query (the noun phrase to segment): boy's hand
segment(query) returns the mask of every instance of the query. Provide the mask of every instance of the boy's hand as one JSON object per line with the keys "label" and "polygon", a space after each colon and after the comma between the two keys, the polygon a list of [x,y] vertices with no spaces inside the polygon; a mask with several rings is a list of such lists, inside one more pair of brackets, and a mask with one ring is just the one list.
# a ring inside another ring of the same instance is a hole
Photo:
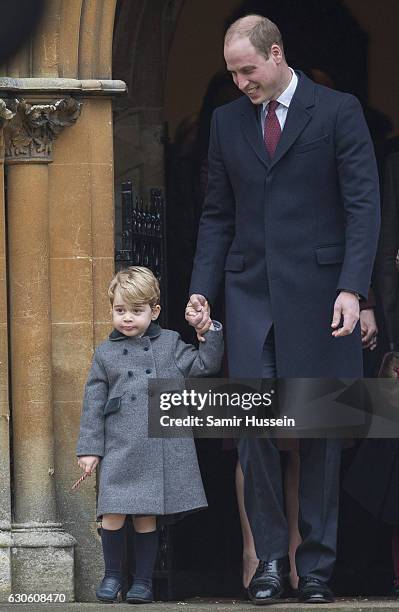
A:
{"label": "boy's hand", "polygon": [[187,304],[185,312],[185,317],[189,324],[194,327],[197,333],[197,337],[200,342],[205,342],[205,338],[203,336],[208,329],[212,326],[212,321],[210,318],[210,307],[205,297],[194,293]]}
{"label": "boy's hand", "polygon": [[363,349],[370,349],[371,351],[375,349],[377,345],[378,328],[376,322],[374,311],[371,307],[370,309],[365,309],[360,311],[360,319],[362,342]]}
{"label": "boy's hand", "polygon": [[90,475],[93,473],[99,463],[100,459],[100,457],[96,456],[80,456],[82,457],[78,457],[78,464],[80,468],[84,470],[84,472]]}

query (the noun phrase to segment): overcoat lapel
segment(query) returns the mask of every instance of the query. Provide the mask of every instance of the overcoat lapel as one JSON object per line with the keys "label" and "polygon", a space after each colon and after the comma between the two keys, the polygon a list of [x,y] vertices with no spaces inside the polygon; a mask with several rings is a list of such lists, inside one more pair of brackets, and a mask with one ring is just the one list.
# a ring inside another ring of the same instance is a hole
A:
{"label": "overcoat lapel", "polygon": [[245,105],[241,113],[241,124],[245,139],[254,150],[262,163],[268,168],[273,167],[284,155],[293,144],[310,120],[312,116],[312,111],[315,104],[315,90],[314,83],[300,72],[298,74],[299,78],[298,85],[288,111],[284,128],[275,153],[271,161],[268,156],[262,136],[259,114],[260,110],[260,106],[254,106],[247,97],[245,100]]}
{"label": "overcoat lapel", "polygon": [[312,111],[315,104],[315,90],[314,83],[303,74],[304,73],[297,73],[299,78],[297,87],[288,110],[286,121],[274,155],[271,162],[270,167],[275,166],[287,151],[294,143],[306,126],[312,117]]}
{"label": "overcoat lapel", "polygon": [[241,124],[244,136],[248,143],[252,147],[262,163],[268,167],[270,164],[270,159],[267,153],[264,142],[262,138],[262,132],[259,117],[259,107],[253,105],[248,98],[245,98],[245,106],[241,113]]}

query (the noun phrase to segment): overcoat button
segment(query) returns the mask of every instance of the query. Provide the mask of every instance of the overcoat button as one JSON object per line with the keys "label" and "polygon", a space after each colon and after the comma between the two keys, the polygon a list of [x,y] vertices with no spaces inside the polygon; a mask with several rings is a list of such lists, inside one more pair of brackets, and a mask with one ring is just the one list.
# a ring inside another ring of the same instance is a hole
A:
{"label": "overcoat button", "polygon": [[146,369],[146,373],[149,374],[153,371],[150,369]]}
{"label": "overcoat button", "polygon": [[148,351],[149,349],[150,348],[146,346],[145,348],[144,346],[144,351]]}
{"label": "overcoat button", "polygon": [[132,395],[131,398],[132,401],[135,401],[136,400],[136,396],[134,395]]}
{"label": "overcoat button", "polygon": [[126,355],[128,354],[128,350],[126,348],[123,350],[123,354]]}
{"label": "overcoat button", "polygon": [[131,377],[133,376],[133,371],[128,371],[128,376]]}

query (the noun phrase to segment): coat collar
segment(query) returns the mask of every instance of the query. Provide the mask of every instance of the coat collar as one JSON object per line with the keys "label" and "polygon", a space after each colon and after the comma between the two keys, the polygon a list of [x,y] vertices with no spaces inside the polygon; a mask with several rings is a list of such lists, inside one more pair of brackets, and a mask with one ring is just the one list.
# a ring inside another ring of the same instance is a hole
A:
{"label": "coat collar", "polygon": [[[158,337],[161,333],[162,329],[159,324],[152,321],[146,331],[143,337],[148,337],[151,339]],[[132,337],[127,336],[115,329],[114,329],[109,336],[109,340],[114,341],[131,339]]]}
{"label": "coat collar", "polygon": [[298,84],[288,110],[286,121],[275,153],[272,160],[268,157],[263,140],[259,114],[262,105],[254,106],[246,96],[243,100],[243,108],[241,112],[242,126],[245,137],[255,152],[262,162],[268,169],[274,166],[283,156],[293,144],[312,117],[312,108],[315,104],[315,84],[300,71],[296,71],[298,78]]}

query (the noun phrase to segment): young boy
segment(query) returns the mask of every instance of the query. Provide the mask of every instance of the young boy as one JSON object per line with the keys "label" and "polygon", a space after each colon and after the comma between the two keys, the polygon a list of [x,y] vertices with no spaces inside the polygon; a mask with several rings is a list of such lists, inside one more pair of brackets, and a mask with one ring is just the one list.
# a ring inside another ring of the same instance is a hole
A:
{"label": "young boy", "polygon": [[121,577],[121,562],[126,514],[132,514],[135,534],[136,571],[134,581],[126,596],[129,603],[145,603],[153,601],[152,576],[158,548],[158,535],[156,529],[156,517],[186,513],[207,505],[200,474],[193,439],[157,439],[148,437],[148,379],[153,378],[170,378],[199,377],[217,373],[220,367],[223,351],[221,325],[214,321],[198,349],[183,342],[177,332],[162,329],[156,322],[160,312],[160,294],[158,281],[149,269],[142,267],[131,267],[117,273],[111,281],[108,292],[111,304],[114,329],[107,340],[98,346],[95,352],[85,391],[77,451],[79,466],[90,475],[100,465],[99,490],[97,516],[102,518],[102,543],[105,566],[105,576],[95,593],[99,600],[110,602],[116,601],[122,588]]}

